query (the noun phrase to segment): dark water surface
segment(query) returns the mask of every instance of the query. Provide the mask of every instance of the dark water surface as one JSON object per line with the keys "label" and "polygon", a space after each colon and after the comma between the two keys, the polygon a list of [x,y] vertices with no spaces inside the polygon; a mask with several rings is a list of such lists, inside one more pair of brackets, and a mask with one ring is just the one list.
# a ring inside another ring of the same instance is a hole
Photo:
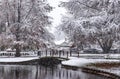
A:
{"label": "dark water surface", "polygon": [[62,69],[60,65],[56,67],[52,68],[40,66],[30,65],[0,65],[0,79],[108,79],[103,77],[93,75],[91,74],[84,73],[80,70],[70,70],[63,68]]}

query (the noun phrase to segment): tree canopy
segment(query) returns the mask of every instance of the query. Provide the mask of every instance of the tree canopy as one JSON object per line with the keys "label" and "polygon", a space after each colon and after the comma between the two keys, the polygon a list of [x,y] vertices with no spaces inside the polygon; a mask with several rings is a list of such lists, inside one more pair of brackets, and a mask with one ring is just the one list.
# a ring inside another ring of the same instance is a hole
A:
{"label": "tree canopy", "polygon": [[103,52],[108,53],[111,48],[113,45],[114,44],[119,42],[120,34],[120,1],[118,0],[71,0],[68,2],[62,2],[61,5],[62,6],[66,8],[71,16],[67,16],[63,18],[63,24],[61,24],[62,28],[68,36],[72,39],[74,39],[78,41],[82,44],[88,43],[88,42],[93,44],[99,44],[100,46],[103,50]]}
{"label": "tree canopy", "polygon": [[[46,1],[40,0],[1,0],[0,3],[0,26],[6,29],[0,33],[1,41],[5,43],[5,44],[8,48],[11,47],[15,48],[17,52],[20,52],[21,47],[38,48],[38,49],[48,41],[52,41],[54,37],[52,37],[54,36],[47,31],[49,30],[46,30],[46,26],[49,26],[51,23],[47,14],[52,10],[52,8]],[[7,46],[6,44],[7,41]]]}

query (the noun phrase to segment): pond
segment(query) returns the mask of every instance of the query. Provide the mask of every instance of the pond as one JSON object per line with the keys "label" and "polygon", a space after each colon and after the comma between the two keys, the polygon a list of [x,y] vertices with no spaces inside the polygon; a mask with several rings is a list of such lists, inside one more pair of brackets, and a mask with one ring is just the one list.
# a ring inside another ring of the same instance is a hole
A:
{"label": "pond", "polygon": [[83,73],[80,69],[78,70],[74,70],[62,68],[61,65],[59,65],[53,68],[40,66],[39,64],[39,66],[33,65],[0,65],[0,79],[108,79],[100,76],[99,76],[86,73]]}

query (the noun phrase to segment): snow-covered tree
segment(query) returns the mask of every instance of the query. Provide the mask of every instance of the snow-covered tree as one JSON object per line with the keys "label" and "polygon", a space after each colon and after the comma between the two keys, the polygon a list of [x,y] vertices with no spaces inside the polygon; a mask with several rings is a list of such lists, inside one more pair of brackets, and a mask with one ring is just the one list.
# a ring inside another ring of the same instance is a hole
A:
{"label": "snow-covered tree", "polygon": [[16,50],[16,57],[19,57],[20,55],[21,48],[25,46],[30,47],[32,46],[38,48],[42,45],[47,41],[51,41],[53,38],[45,28],[47,25],[48,27],[51,22],[49,20],[49,16],[48,18],[47,13],[51,11],[52,7],[49,6],[46,1],[42,0],[1,0],[0,3],[0,24],[3,24],[6,29],[6,31],[1,34],[4,34],[5,36],[9,41],[9,39],[13,40],[11,42],[13,46]]}
{"label": "snow-covered tree", "polygon": [[[111,48],[114,43],[119,41],[120,35],[120,1],[118,0],[69,0],[69,2],[65,2],[61,3],[61,6],[64,6],[72,16],[72,17],[67,16],[67,18],[65,19],[63,19],[63,24],[61,25],[63,30],[65,31],[67,35],[72,36],[72,38],[76,36],[76,38],[74,39],[80,38],[76,41],[81,41],[81,42],[85,41],[91,43],[95,43],[97,42],[100,46],[102,48],[103,52],[107,53],[109,52]],[[78,30],[79,30],[79,32],[75,31]],[[82,36],[84,37],[81,37]]]}

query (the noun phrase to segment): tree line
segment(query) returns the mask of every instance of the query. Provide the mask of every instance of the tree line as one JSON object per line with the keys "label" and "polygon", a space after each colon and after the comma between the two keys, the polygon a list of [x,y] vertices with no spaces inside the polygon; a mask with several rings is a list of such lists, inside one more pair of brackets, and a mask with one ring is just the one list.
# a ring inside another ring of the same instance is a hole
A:
{"label": "tree line", "polygon": [[119,49],[120,45],[120,10],[120,1],[118,0],[70,0],[67,2],[61,2],[60,6],[66,8],[68,12],[68,15],[64,16],[62,20],[62,23],[59,28],[62,30],[63,30],[70,40],[70,41],[74,42],[74,45],[78,47],[82,50],[83,49],[88,45],[98,45],[102,49],[104,53],[108,53],[109,52],[111,48],[118,47]]}

